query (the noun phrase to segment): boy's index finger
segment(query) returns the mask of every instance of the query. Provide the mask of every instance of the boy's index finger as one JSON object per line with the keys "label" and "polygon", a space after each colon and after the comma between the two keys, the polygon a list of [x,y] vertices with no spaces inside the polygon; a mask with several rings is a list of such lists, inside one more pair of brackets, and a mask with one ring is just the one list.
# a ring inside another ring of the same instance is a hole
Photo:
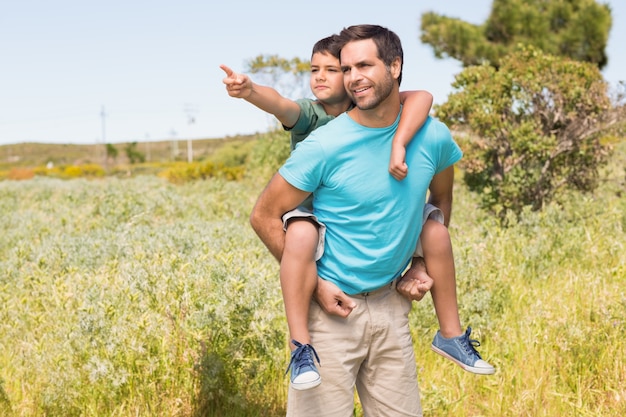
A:
{"label": "boy's index finger", "polygon": [[235,78],[236,80],[236,75],[232,69],[225,65],[221,64],[220,67],[226,74],[227,77],[230,78]]}

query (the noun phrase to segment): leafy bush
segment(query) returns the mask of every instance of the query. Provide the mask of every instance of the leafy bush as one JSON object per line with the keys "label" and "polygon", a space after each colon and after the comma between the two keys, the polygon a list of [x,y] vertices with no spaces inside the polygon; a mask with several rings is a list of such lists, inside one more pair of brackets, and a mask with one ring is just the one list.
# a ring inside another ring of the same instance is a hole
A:
{"label": "leafy bush", "polygon": [[248,140],[239,142],[233,141],[226,144],[215,150],[215,152],[207,159],[210,161],[219,166],[230,167],[236,167],[245,165],[252,148],[255,146],[255,141],[250,141]]}
{"label": "leafy bush", "polygon": [[467,68],[457,76],[453,85],[458,91],[450,96],[448,102],[436,108],[436,114],[454,129],[469,130],[469,134],[458,138],[466,155],[460,164],[465,170],[465,180],[471,189],[481,193],[483,205],[504,218],[509,210],[519,215],[526,205],[538,210],[561,194],[565,188],[590,191],[598,186],[598,169],[606,163],[611,144],[601,141],[606,126],[605,122],[613,110],[607,92],[607,87],[597,66],[548,55],[528,46],[504,59],[499,70],[486,65]]}
{"label": "leafy bush", "polygon": [[262,182],[266,181],[273,175],[289,156],[290,151],[289,142],[290,144],[289,133],[282,130],[275,130],[259,136],[257,140],[251,141],[229,143],[220,148],[207,161],[187,163],[178,163],[161,172],[160,176],[174,183],[181,184],[186,182],[217,177],[224,178],[228,180],[242,180],[246,175]]}
{"label": "leafy bush", "polygon": [[105,174],[104,169],[98,165],[94,164],[79,165],[81,166],[71,165],[67,166],[63,169],[62,176],[69,179],[73,178],[86,177],[103,177]]}
{"label": "leafy bush", "polygon": [[180,184],[191,181],[202,180],[218,177],[233,181],[242,179],[246,170],[243,165],[239,166],[225,166],[221,164],[217,165],[210,161],[207,162],[178,163],[160,172],[159,176],[173,183]]}
{"label": "leafy bush", "polygon": [[84,177],[89,178],[103,178],[106,174],[105,170],[98,164],[83,164],[81,165],[63,165],[48,167],[41,166],[34,168],[33,172],[38,176],[42,176],[66,179],[72,179]]}
{"label": "leafy bush", "polygon": [[250,173],[255,177],[263,181],[267,181],[278,169],[290,155],[290,138],[289,133],[282,130],[276,130],[260,136],[254,145],[246,161],[246,165]]}

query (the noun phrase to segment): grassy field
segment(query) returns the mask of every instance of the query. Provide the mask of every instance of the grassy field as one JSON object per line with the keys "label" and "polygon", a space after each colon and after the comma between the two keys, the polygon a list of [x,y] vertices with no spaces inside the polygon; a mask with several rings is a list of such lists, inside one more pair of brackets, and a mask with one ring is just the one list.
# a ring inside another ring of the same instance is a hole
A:
{"label": "grassy field", "polygon": [[[232,417],[284,415],[287,379],[283,374],[288,359],[285,323],[276,265],[247,223],[250,210],[265,181],[249,177],[237,182],[218,179],[174,185],[151,175],[131,178],[67,181],[49,178],[0,182],[0,416],[209,416]],[[451,231],[457,264],[459,299],[463,324],[471,325],[482,344],[479,352],[498,368],[495,376],[470,375],[428,349],[438,325],[429,297],[414,305],[411,318],[425,416],[616,416],[626,416],[626,210],[625,185],[626,148],[620,147],[600,189],[592,195],[571,194],[539,213],[528,212],[505,228],[478,208],[478,199],[457,182]]]}
{"label": "grassy field", "polygon": [[[49,163],[56,165],[79,165],[87,163],[99,164],[103,166],[120,165],[129,164],[125,150],[129,147],[130,143],[119,143],[111,144],[118,152],[116,159],[106,159],[107,152],[105,145],[26,143],[0,145],[0,171],[18,167],[28,167],[45,166]],[[136,150],[143,155],[147,163],[162,163],[176,161],[187,161],[187,140],[175,140],[173,141],[144,141],[136,144]],[[201,160],[212,154],[222,146],[236,142],[244,142],[256,139],[256,135],[246,135],[215,139],[198,139],[192,141],[193,160]]]}

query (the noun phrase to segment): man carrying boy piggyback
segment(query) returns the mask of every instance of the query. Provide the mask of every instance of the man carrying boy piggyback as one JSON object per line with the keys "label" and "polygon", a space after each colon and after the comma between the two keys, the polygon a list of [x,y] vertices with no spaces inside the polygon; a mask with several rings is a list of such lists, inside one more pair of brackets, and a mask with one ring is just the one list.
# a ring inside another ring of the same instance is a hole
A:
{"label": "man carrying boy piggyback", "polygon": [[259,197],[250,218],[253,228],[274,256],[281,260],[285,243],[282,216],[299,205],[313,192],[314,215],[326,228],[324,253],[317,263],[318,282],[308,318],[311,340],[325,365],[319,369],[324,382],[314,389],[300,391],[289,388],[288,416],[352,416],[355,385],[366,415],[420,416],[421,409],[413,346],[408,324],[411,300],[398,292],[396,286],[403,272],[410,263],[420,234],[422,214],[428,191],[429,201],[444,211],[444,215],[449,218],[452,198],[453,166],[462,156],[445,125],[430,117],[406,148],[407,176],[401,182],[388,175],[388,160],[380,156],[389,154],[402,109],[399,90],[403,56],[400,39],[388,29],[373,25],[358,25],[344,29],[339,35],[341,46],[341,68],[346,89],[356,107],[315,130],[293,152]]}

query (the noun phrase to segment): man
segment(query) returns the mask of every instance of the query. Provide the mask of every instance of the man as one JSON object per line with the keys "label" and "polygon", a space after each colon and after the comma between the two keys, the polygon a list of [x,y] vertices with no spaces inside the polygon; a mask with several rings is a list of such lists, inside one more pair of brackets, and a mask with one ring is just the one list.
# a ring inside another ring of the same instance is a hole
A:
{"label": "man", "polygon": [[[311,343],[308,327],[309,306],[318,280],[316,261],[323,253],[325,225],[317,222],[312,210],[312,196],[308,197],[303,206],[282,215],[286,236],[281,260],[280,277],[291,348],[291,358],[289,365],[291,385],[296,389],[311,389],[322,383],[320,376],[313,360],[315,348]],[[337,46],[336,34],[317,41],[312,49],[311,62],[310,86],[315,99],[300,99],[295,101],[282,96],[276,89],[254,83],[246,74],[237,74],[224,64],[220,66],[227,75],[223,81],[230,96],[243,99],[276,117],[285,129],[290,131],[292,150],[316,128],[325,124],[340,114],[351,109],[354,105],[343,84],[343,74],[340,69],[340,51]],[[446,221],[441,210],[429,205],[425,208],[420,242],[431,255],[427,261],[429,271],[433,271],[431,292],[440,327],[435,338],[441,339],[462,334],[457,304],[453,253]],[[409,170],[405,163],[406,146],[420,129],[429,116],[433,96],[425,90],[399,92],[403,109],[392,145],[389,173],[400,182]],[[453,346],[456,351],[466,356],[475,351],[471,346]],[[442,354],[456,362],[466,365],[444,350]],[[422,273],[424,281],[431,279],[424,264]],[[419,250],[415,253],[421,256],[423,252]]]}
{"label": "man", "polygon": [[386,162],[401,113],[399,88],[402,75],[403,53],[400,41],[396,34],[383,27],[372,25],[358,25],[345,28],[339,35],[341,46],[341,69],[344,74],[344,84],[356,107],[316,130],[298,146],[261,194],[251,214],[251,225],[274,256],[280,261],[284,247],[283,214],[299,205],[310,193],[314,192],[314,213],[326,227],[325,253],[318,262],[318,284],[309,315],[309,327],[312,343],[325,361],[320,370],[324,383],[308,391],[289,390],[287,416],[352,416],[355,384],[366,415],[421,416],[421,409],[414,354],[408,323],[412,300],[420,300],[433,283],[419,280],[413,268],[403,273],[410,263],[421,231],[422,213],[430,183],[429,202],[441,208],[446,218],[450,218],[452,199],[453,165],[462,157],[446,126],[430,118],[407,147],[406,162],[411,168],[403,181],[396,181],[388,175]]}

